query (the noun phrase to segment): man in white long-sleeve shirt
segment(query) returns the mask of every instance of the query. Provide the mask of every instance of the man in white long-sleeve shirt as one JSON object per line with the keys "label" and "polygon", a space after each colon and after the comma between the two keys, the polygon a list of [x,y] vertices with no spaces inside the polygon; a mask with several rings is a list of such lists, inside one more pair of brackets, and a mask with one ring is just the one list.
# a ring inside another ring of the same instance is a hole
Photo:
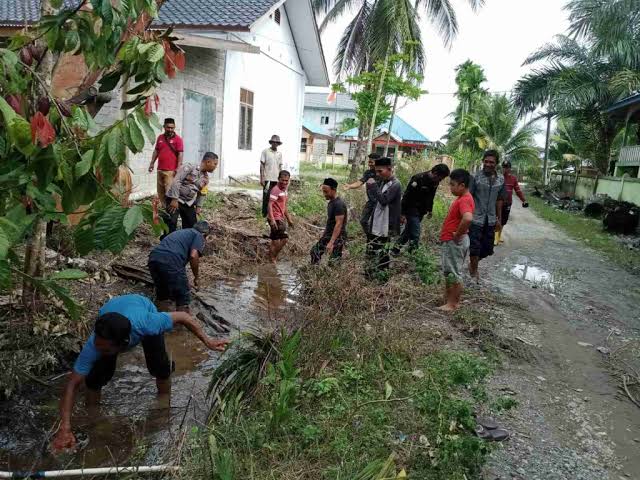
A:
{"label": "man in white long-sleeve shirt", "polygon": [[278,135],[273,135],[269,141],[270,147],[264,150],[261,155],[260,162],[260,182],[263,187],[263,196],[262,213],[263,217],[267,217],[267,209],[269,201],[270,190],[278,183],[278,176],[283,167],[282,153],[277,150],[282,143]]}

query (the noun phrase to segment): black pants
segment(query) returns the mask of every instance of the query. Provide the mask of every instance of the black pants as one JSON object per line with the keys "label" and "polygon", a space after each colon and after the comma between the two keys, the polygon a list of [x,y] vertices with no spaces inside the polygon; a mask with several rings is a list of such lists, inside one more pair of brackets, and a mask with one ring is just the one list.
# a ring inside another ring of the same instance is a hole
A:
{"label": "black pants", "polygon": [[362,214],[360,219],[360,223],[364,233],[367,237],[370,235],[371,227],[371,219],[375,210],[376,202],[367,201],[363,209]]}
{"label": "black pants", "polygon": [[273,187],[277,185],[277,182],[273,181],[268,181],[263,188],[263,192],[262,213],[263,217],[267,217],[268,211],[268,207],[270,192]]}
{"label": "black pants", "polygon": [[[313,247],[310,252],[311,259],[311,263],[315,265],[320,263],[322,257],[326,251],[327,245],[332,237],[327,236],[323,236]],[[333,250],[330,258],[330,262],[335,262],[342,258],[342,252],[344,244],[344,239],[340,237],[335,241]]]}
{"label": "black pants", "polygon": [[179,270],[175,267],[158,262],[151,261],[147,264],[153,280],[156,294],[156,300],[160,302],[168,300],[174,301],[177,307],[186,306],[190,305],[190,289],[185,269]]}
{"label": "black pants", "polygon": [[172,199],[167,199],[166,206],[167,210],[164,216],[164,220],[169,228],[169,233],[172,233],[177,230],[178,218],[179,216],[182,221],[182,228],[184,229],[193,227],[197,221],[196,208],[195,204],[191,206],[181,203],[179,203],[178,209],[172,213],[167,212]]}
{"label": "black pants", "polygon": [[390,266],[390,255],[391,239],[388,237],[381,237],[373,235],[369,235],[366,249],[367,265],[365,269],[365,273],[368,278],[373,278],[378,273],[388,270]]}
{"label": "black pants", "polygon": [[[144,352],[147,369],[152,376],[158,379],[164,380],[169,378],[171,374],[171,367],[164,340],[164,335],[158,335],[142,337],[141,342]],[[92,368],[85,380],[86,386],[92,390],[99,390],[111,380],[115,371],[117,358],[117,354],[110,356],[103,356],[98,359]]]}
{"label": "black pants", "polygon": [[505,226],[508,222],[512,205],[513,204],[510,204],[504,203],[502,209],[502,226]]}

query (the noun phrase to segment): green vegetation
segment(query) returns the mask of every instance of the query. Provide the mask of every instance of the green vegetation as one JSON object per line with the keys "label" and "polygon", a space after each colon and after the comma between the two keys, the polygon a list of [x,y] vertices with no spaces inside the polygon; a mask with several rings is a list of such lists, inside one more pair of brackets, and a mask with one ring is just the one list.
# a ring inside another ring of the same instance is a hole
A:
{"label": "green vegetation", "polygon": [[640,254],[636,251],[625,249],[614,237],[603,230],[601,221],[587,218],[581,215],[559,210],[536,197],[528,195],[530,206],[544,219],[553,222],[574,238],[585,243],[592,248],[603,253],[612,261],[622,267],[637,271],[640,267]]}

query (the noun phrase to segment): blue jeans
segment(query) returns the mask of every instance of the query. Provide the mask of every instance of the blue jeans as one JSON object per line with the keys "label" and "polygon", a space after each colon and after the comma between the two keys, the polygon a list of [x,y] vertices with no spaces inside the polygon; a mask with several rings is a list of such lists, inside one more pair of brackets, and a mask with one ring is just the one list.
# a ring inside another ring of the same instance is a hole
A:
{"label": "blue jeans", "polygon": [[399,245],[402,246],[408,243],[411,250],[417,247],[419,243],[421,232],[421,222],[423,217],[417,215],[415,216],[406,216],[406,223],[403,230],[398,242]]}

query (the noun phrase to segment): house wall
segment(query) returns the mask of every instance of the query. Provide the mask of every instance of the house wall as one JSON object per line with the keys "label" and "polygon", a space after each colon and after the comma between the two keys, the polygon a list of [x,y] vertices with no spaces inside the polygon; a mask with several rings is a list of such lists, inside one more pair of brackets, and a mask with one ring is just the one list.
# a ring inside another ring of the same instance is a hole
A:
{"label": "house wall", "polygon": [[[252,54],[234,51],[227,52],[226,61],[226,79],[224,87],[224,119],[222,152],[223,156],[223,173],[224,177],[259,173],[259,161],[262,150],[269,147],[268,141],[273,134],[279,135],[283,143],[279,149],[283,154],[283,165],[295,175],[299,173],[299,152],[302,127],[302,116],[306,78],[300,62],[285,9],[280,7],[281,22],[278,26],[273,19],[267,17],[262,19],[253,27],[251,32],[234,34],[238,38],[260,47],[261,54]],[[240,91],[242,87],[254,93],[252,150],[238,149],[240,105]]]}
{"label": "house wall", "polygon": [[[185,47],[186,55],[186,66],[184,71],[178,73],[174,79],[168,79],[159,86],[157,93],[160,99],[160,105],[157,114],[161,123],[165,117],[175,118],[176,124],[176,132],[183,137],[187,128],[197,129],[199,125],[190,124],[189,119],[183,118],[184,89],[213,97],[215,101],[215,118],[209,120],[214,122],[214,136],[211,145],[214,152],[219,153],[221,149],[223,114],[222,102],[224,90],[224,78],[225,52],[221,50],[215,50],[190,47]],[[154,146],[147,141],[143,151],[136,155],[129,154],[128,164],[132,171],[133,183],[132,198],[138,198],[156,194],[156,173],[147,173]],[[97,123],[102,126],[108,126],[121,117],[122,113],[119,109],[121,102],[121,91],[114,93],[114,99],[103,107],[96,118]],[[186,163],[196,163],[201,160],[197,158],[183,158]],[[222,179],[221,172],[217,171],[213,175],[213,181]]]}
{"label": "house wall", "polygon": [[[355,119],[356,117],[355,111],[338,110],[332,109],[328,106],[327,109],[305,108],[304,111],[304,120],[309,121],[316,125],[320,125],[330,131],[334,131],[341,123],[344,119],[350,118]],[[321,120],[323,116],[329,116],[329,124],[322,124]]]}
{"label": "house wall", "polygon": [[551,180],[560,183],[562,192],[574,194],[577,199],[586,200],[590,198],[595,194],[601,195],[605,194],[615,200],[622,200],[640,206],[640,179],[627,177],[597,177],[583,176],[579,176],[576,184],[576,175],[564,174],[551,174]]}

